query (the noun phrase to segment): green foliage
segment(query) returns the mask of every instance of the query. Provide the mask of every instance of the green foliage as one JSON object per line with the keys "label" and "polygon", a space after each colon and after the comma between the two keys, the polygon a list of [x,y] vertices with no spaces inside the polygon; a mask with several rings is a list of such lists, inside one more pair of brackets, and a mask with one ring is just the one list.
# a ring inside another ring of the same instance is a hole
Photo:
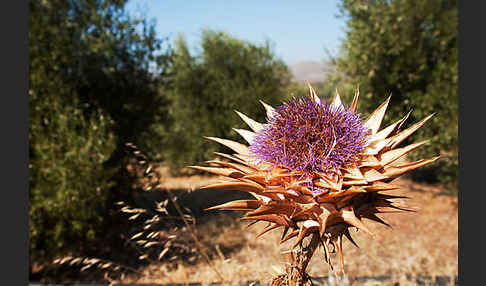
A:
{"label": "green foliage", "polygon": [[232,128],[246,128],[242,121],[233,110],[237,110],[262,123],[265,119],[265,112],[258,100],[262,100],[271,105],[278,104],[285,94],[285,89],[290,79],[290,74],[283,62],[275,58],[269,44],[259,46],[236,39],[222,32],[204,30],[202,35],[201,52],[196,55],[191,55],[184,39],[180,36],[176,41],[173,53],[173,62],[170,89],[166,92],[171,101],[169,114],[172,121],[167,131],[164,153],[169,162],[177,168],[195,164],[213,157],[212,151],[221,151],[221,147],[216,144],[204,139],[203,135],[238,140],[242,140]]}
{"label": "green foliage", "polygon": [[94,237],[108,213],[108,209],[123,189],[130,186],[120,167],[124,157],[123,144],[128,141],[135,142],[149,150],[162,138],[153,132],[156,121],[164,119],[165,98],[159,93],[159,86],[164,83],[166,66],[169,56],[162,49],[162,40],[156,38],[153,26],[142,19],[132,19],[123,9],[125,0],[30,0],[29,5],[29,90],[30,132],[29,136],[30,178],[30,250],[31,258],[51,255],[70,242],[73,248]]}
{"label": "green foliage", "polygon": [[401,0],[381,1],[361,0],[343,0],[341,6],[342,16],[347,19],[347,36],[343,44],[341,54],[333,61],[336,70],[325,83],[339,88],[340,94],[347,95],[348,102],[358,86],[362,97],[359,110],[369,112],[378,106],[391,92],[392,98],[384,124],[397,120],[413,108],[409,122],[415,122],[432,113],[438,113],[412,137],[414,141],[432,139],[429,144],[412,153],[413,158],[431,157],[440,153],[442,157],[437,164],[425,169],[428,181],[438,180],[449,186],[450,190],[457,191],[458,162],[457,144],[458,140],[458,109],[457,86],[458,73],[457,36],[458,19],[457,12],[457,0],[435,0],[423,1]]}
{"label": "green foliage", "polygon": [[48,255],[52,249],[61,249],[70,241],[77,239],[87,241],[94,238],[96,228],[100,226],[101,218],[97,211],[104,206],[110,184],[111,170],[103,167],[103,163],[108,159],[115,147],[115,135],[109,130],[113,122],[99,111],[87,118],[83,115],[81,109],[69,104],[64,103],[62,99],[54,96],[48,101],[38,97],[35,91],[31,90],[31,122],[29,140],[31,158],[29,164],[30,173],[29,212],[30,245],[31,255],[35,257]]}

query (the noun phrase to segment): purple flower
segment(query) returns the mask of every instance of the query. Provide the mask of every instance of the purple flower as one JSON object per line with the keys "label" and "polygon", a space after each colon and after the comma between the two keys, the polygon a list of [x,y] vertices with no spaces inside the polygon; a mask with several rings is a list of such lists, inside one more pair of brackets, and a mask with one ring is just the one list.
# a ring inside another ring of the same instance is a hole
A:
{"label": "purple flower", "polygon": [[369,234],[374,235],[362,222],[363,217],[388,226],[377,214],[389,212],[411,211],[392,200],[399,197],[381,193],[398,187],[387,182],[407,172],[435,161],[438,157],[400,164],[390,164],[428,141],[411,144],[401,148],[395,148],[433,116],[429,116],[400,132],[400,127],[409,115],[384,128],[380,128],[390,97],[364,120],[355,112],[359,95],[357,90],[349,109],[345,109],[337,92],[330,104],[322,102],[309,84],[310,97],[295,98],[275,109],[262,102],[266,110],[268,119],[265,125],[237,112],[253,131],[235,129],[251,146],[226,139],[207,137],[237,152],[232,155],[220,154],[232,162],[210,161],[218,167],[205,167],[193,166],[193,168],[229,178],[229,180],[203,187],[202,189],[217,189],[245,191],[253,195],[256,199],[231,201],[209,209],[247,211],[242,220],[268,223],[259,236],[275,228],[284,228],[280,243],[296,237],[292,248],[297,247],[305,237],[312,236],[311,244],[321,242],[325,250],[326,262],[332,264],[327,254],[332,244],[338,255],[344,272],[344,265],[342,243],[345,236],[354,243],[348,229],[355,227]]}
{"label": "purple flower", "polygon": [[339,168],[356,163],[357,157],[364,147],[366,137],[369,131],[364,125],[359,115],[344,108],[329,105],[325,102],[318,103],[307,97],[293,99],[275,109],[275,114],[268,123],[255,137],[249,149],[252,154],[257,160],[286,168],[292,171],[299,171],[309,178],[316,172],[328,173],[333,172],[339,174]]}

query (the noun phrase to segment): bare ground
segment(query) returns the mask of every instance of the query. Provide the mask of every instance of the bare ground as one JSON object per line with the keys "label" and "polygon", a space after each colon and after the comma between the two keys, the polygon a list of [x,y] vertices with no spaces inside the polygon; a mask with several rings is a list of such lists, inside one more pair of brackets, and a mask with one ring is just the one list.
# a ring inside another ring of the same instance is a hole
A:
{"label": "bare ground", "polygon": [[[390,192],[392,194],[406,195],[411,198],[402,202],[419,210],[415,213],[381,215],[392,227],[391,229],[371,221],[364,221],[376,235],[374,239],[362,232],[352,232],[352,236],[359,246],[359,249],[346,240],[344,246],[345,271],[348,277],[390,275],[401,281],[405,275],[456,276],[458,272],[458,226],[457,197],[440,195],[441,187],[419,184],[406,179],[398,179],[394,182],[403,185],[402,189]],[[228,286],[230,281],[236,284],[251,280],[259,280],[264,285],[285,266],[286,257],[282,252],[288,249],[293,241],[279,246],[280,230],[275,230],[266,234],[259,239],[255,239],[256,234],[260,232],[264,225],[257,224],[246,229],[248,223],[238,221],[233,213],[213,213],[211,219],[197,226],[197,233],[202,243],[215,246],[218,255],[213,256],[210,265],[201,258],[196,265],[181,263],[176,266],[168,263],[152,263],[142,269],[142,275],[129,275],[121,282],[128,283],[186,283],[195,282],[208,283],[220,281],[222,276]],[[186,189],[197,190],[200,186],[216,181],[216,177],[198,176],[171,178],[166,176],[163,187],[171,189]],[[318,249],[308,268],[309,274],[315,278],[330,275],[328,266],[324,261],[322,249]],[[339,265],[336,255],[331,255],[333,263],[338,271]],[[212,191],[194,191],[198,192],[214,192]]]}
{"label": "bare ground", "polygon": [[[240,212],[226,212],[204,211],[204,208],[246,195],[246,193],[234,191],[198,190],[201,186],[216,182],[221,178],[204,175],[195,175],[183,177],[170,177],[167,169],[161,168],[164,179],[162,189],[169,189],[179,193],[179,204],[197,211],[196,233],[201,243],[207,250],[211,258],[209,264],[200,256],[196,259],[185,257],[150,263],[139,261],[137,257],[131,258],[132,265],[138,273],[126,272],[118,282],[125,283],[152,283],[156,284],[197,282],[206,284],[222,281],[224,285],[244,285],[248,281],[260,281],[262,285],[267,285],[270,280],[283,269],[288,258],[284,252],[291,246],[292,241],[279,245],[281,230],[274,230],[257,239],[255,237],[263,228],[264,224],[256,224],[248,228],[248,223],[239,221]],[[358,249],[346,239],[344,245],[345,272],[352,285],[398,285],[417,285],[406,280],[406,275],[419,276],[448,276],[452,278],[458,275],[458,222],[457,197],[441,195],[441,187],[417,183],[407,179],[399,179],[394,182],[404,187],[389,193],[407,196],[411,199],[400,202],[418,209],[417,213],[386,214],[380,216],[392,226],[392,229],[365,219],[367,226],[377,235],[374,239],[365,233],[352,231],[352,236],[359,246]],[[103,280],[104,271],[90,270],[81,273],[79,268],[65,267],[52,274],[39,273],[45,281],[58,282],[74,281],[95,282]],[[307,270],[312,277],[328,276],[332,274],[324,260],[322,249],[318,249]],[[393,276],[393,280],[378,284],[367,282],[363,283],[353,282],[354,278],[366,276],[375,277],[381,275]],[[195,245],[187,231],[179,233],[194,250]],[[331,258],[337,272],[340,271],[337,256],[332,253]],[[129,250],[113,255],[126,257],[119,262],[125,265]]]}

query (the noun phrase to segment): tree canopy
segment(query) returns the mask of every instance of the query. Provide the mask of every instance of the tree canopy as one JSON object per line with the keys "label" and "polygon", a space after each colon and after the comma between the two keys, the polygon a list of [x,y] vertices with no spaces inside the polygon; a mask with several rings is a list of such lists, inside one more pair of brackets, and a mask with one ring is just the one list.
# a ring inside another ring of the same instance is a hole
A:
{"label": "tree canopy", "polygon": [[200,51],[196,56],[191,54],[184,38],[180,37],[176,40],[173,52],[173,64],[171,68],[171,84],[167,93],[170,103],[169,114],[171,121],[164,152],[170,162],[179,167],[195,164],[214,156],[211,151],[218,151],[220,147],[202,138],[208,136],[241,140],[236,132],[231,128],[241,128],[245,125],[235,112],[237,110],[257,120],[264,121],[265,117],[264,109],[258,100],[262,100],[269,104],[278,104],[285,95],[285,90],[290,80],[290,74],[285,64],[275,57],[269,42],[261,46],[233,38],[226,33],[208,30],[203,30]]}
{"label": "tree canopy", "polygon": [[341,53],[333,60],[335,71],[327,81],[328,85],[336,86],[344,95],[353,95],[358,85],[362,98],[359,109],[369,112],[392,94],[388,115],[385,119],[385,124],[397,120],[413,108],[409,122],[415,122],[432,113],[437,113],[427,124],[427,128],[422,128],[415,138],[419,140],[432,139],[429,144],[414,152],[418,157],[433,156],[440,153],[442,157],[437,164],[429,168],[428,178],[451,184],[452,189],[457,187],[458,102],[457,91],[458,70],[457,35],[458,25],[457,0],[435,0],[423,1],[401,0],[343,0],[340,7],[341,15],[346,21],[346,37],[342,45]]}
{"label": "tree canopy", "polygon": [[146,147],[157,140],[157,134],[152,131],[154,124],[165,116],[162,108],[166,102],[159,89],[165,78],[165,67],[170,55],[162,47],[164,41],[156,37],[153,25],[142,19],[134,19],[124,11],[125,0],[83,0],[77,1],[51,0],[47,1],[31,0],[29,4],[29,103],[30,125],[29,135],[30,199],[29,217],[31,257],[52,255],[52,250],[62,248],[67,242],[84,241],[95,236],[111,197],[124,185],[120,167],[124,155],[123,144],[129,140]]}

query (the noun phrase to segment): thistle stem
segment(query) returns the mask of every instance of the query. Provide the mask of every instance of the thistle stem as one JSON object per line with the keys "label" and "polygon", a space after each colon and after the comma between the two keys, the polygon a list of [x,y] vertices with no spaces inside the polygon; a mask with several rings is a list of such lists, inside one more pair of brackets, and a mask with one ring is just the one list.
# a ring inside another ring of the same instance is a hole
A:
{"label": "thistle stem", "polygon": [[312,234],[311,240],[305,248],[301,241],[299,248],[297,252],[295,257],[293,257],[291,266],[286,269],[286,273],[280,275],[273,280],[270,285],[273,286],[305,286],[309,280],[312,283],[309,276],[306,272],[306,269],[314,253],[318,246],[320,241],[320,237],[318,231]]}
{"label": "thistle stem", "polygon": [[299,262],[298,260],[298,268],[303,274],[307,273],[305,271],[313,255],[319,244],[320,239],[319,234],[316,232],[312,234],[311,240],[307,247],[303,247],[301,246],[299,250],[301,252],[298,256],[297,258],[301,257]]}

